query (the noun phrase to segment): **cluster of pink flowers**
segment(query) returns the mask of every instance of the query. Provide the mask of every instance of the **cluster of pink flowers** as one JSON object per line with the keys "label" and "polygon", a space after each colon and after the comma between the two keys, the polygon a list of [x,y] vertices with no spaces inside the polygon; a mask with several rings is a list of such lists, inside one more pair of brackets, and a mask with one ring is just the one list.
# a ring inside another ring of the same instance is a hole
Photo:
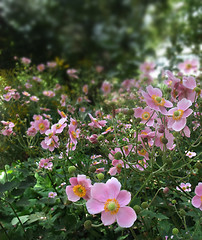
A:
{"label": "cluster of pink flowers", "polygon": [[55,96],[55,93],[54,92],[49,90],[50,91],[43,91],[43,94],[44,96],[53,97]]}
{"label": "cluster of pink flowers", "polygon": [[12,122],[6,121],[8,122],[4,121],[1,121],[1,122],[3,125],[4,126],[2,130],[1,129],[1,134],[5,136],[11,136],[9,135],[14,134],[13,129],[13,127],[16,125]]}
{"label": "cluster of pink flowers", "polygon": [[52,170],[53,165],[51,156],[50,158],[45,158],[47,159],[42,158],[39,163],[38,166],[39,169],[44,168],[45,169]]}
{"label": "cluster of pink flowers", "polygon": [[106,226],[113,224],[116,220],[120,227],[127,228],[131,227],[133,225],[137,218],[135,211],[130,207],[127,206],[131,200],[131,193],[125,190],[121,190],[121,185],[119,181],[114,177],[108,180],[106,184],[102,183],[96,183],[93,185],[91,185],[91,180],[87,179],[85,175],[79,175],[69,179],[71,185],[66,187],[66,193],[69,200],[75,202],[82,198],[86,200],[86,205],[87,209],[90,214],[96,214],[101,213],[101,219],[102,223]]}
{"label": "cluster of pink flowers", "polygon": [[7,91],[7,93],[3,95],[3,99],[8,102],[9,101],[13,98],[13,99],[18,100],[20,97],[19,91],[18,93],[16,89],[12,89],[11,86],[7,86],[3,89],[6,91]]}

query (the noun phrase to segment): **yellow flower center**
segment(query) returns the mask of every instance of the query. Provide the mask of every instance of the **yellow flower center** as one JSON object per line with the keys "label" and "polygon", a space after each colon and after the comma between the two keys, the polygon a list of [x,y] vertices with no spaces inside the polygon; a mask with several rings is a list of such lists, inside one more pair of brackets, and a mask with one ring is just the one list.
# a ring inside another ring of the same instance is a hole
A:
{"label": "yellow flower center", "polygon": [[71,131],[71,133],[74,139],[76,139],[76,132],[75,131]]}
{"label": "yellow flower center", "polygon": [[181,119],[183,115],[184,111],[180,109],[176,111],[173,113],[173,120],[177,120],[177,121]]}
{"label": "yellow flower center", "polygon": [[80,185],[77,185],[73,187],[73,190],[74,194],[80,197],[84,197],[86,194],[86,188],[84,186]]}
{"label": "yellow flower center", "polygon": [[142,117],[143,120],[147,120],[151,117],[150,116],[149,112],[143,112]]}
{"label": "yellow flower center", "polygon": [[45,128],[44,124],[42,123],[39,124],[39,129],[44,130]]}
{"label": "yellow flower center", "polygon": [[143,149],[137,152],[141,155],[145,155],[147,153],[145,149]]}
{"label": "yellow flower center", "polygon": [[115,167],[119,170],[123,167],[121,166],[123,165],[119,164]]}
{"label": "yellow flower center", "polygon": [[105,202],[104,209],[106,212],[110,212],[112,215],[118,213],[120,206],[119,202],[114,198],[113,199],[109,199]]}
{"label": "yellow flower center", "polygon": [[187,64],[186,67],[187,71],[188,70],[192,68],[192,65],[191,64]]}
{"label": "yellow flower center", "polygon": [[59,129],[62,125],[61,124],[57,124],[56,127],[56,129]]}
{"label": "yellow flower center", "polygon": [[201,203],[202,201],[202,195],[201,197]]}
{"label": "yellow flower center", "polygon": [[165,102],[165,99],[155,95],[151,95],[153,96],[151,97],[155,104],[159,106],[164,106]]}

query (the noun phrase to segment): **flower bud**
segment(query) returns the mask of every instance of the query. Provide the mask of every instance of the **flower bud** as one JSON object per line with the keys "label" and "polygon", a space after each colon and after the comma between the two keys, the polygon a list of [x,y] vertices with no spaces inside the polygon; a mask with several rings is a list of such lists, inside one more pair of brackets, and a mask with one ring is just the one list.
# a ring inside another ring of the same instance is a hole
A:
{"label": "flower bud", "polygon": [[104,136],[103,135],[99,135],[97,138],[98,141],[103,141],[104,140]]}
{"label": "flower bud", "polygon": [[116,160],[120,160],[122,158],[122,154],[120,152],[116,152],[114,155],[114,157]]}
{"label": "flower bud", "polygon": [[84,223],[84,228],[87,230],[91,229],[92,225],[92,222],[90,220],[86,220]]}
{"label": "flower bud", "polygon": [[126,114],[129,116],[133,115],[134,114],[134,110],[133,109],[129,109]]}
{"label": "flower bud", "polygon": [[163,138],[162,136],[161,141],[163,144],[167,144],[168,143],[168,139],[164,137]]}
{"label": "flower bud", "polygon": [[172,200],[172,204],[176,204],[176,200]]}
{"label": "flower bud", "polygon": [[200,94],[201,90],[199,87],[197,87],[194,89],[196,93]]}
{"label": "flower bud", "polygon": [[102,173],[101,173],[97,174],[97,176],[98,180],[102,181],[104,178],[104,174]]}
{"label": "flower bud", "polygon": [[139,214],[141,210],[141,207],[139,205],[135,205],[133,208],[137,214]]}
{"label": "flower bud", "polygon": [[136,121],[136,123],[139,123],[143,120],[141,118],[137,118]]}
{"label": "flower bud", "polygon": [[166,186],[163,190],[163,193],[166,194],[169,192],[169,188],[167,187]]}
{"label": "flower bud", "polygon": [[185,213],[184,209],[180,209],[179,213],[181,217],[182,215],[182,217],[186,216],[186,211]]}
{"label": "flower bud", "polygon": [[148,208],[148,203],[147,202],[143,202],[141,205],[142,208],[144,209]]}
{"label": "flower bud", "polygon": [[172,231],[173,235],[177,235],[179,232],[180,231],[176,228],[172,228],[174,229]]}
{"label": "flower bud", "polygon": [[68,172],[71,174],[72,174],[76,171],[76,167],[75,166],[71,166],[68,168]]}

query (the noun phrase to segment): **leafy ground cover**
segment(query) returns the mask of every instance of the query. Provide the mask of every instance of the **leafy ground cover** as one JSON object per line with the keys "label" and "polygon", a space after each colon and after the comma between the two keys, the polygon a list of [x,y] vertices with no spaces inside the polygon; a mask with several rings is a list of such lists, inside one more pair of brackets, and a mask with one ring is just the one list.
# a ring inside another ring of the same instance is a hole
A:
{"label": "leafy ground cover", "polygon": [[16,67],[11,71],[1,71],[1,118],[0,151],[1,162],[0,179],[0,239],[73,239],[188,239],[199,240],[201,235],[202,187],[201,178],[202,169],[201,158],[201,97],[199,63],[196,59],[187,60],[178,64],[172,71],[163,69],[157,80],[151,76],[156,64],[149,62],[142,63],[139,67],[139,74],[132,79],[122,79],[114,75],[107,76],[103,67],[83,69],[72,69],[61,59],[34,66],[28,58],[16,59]]}

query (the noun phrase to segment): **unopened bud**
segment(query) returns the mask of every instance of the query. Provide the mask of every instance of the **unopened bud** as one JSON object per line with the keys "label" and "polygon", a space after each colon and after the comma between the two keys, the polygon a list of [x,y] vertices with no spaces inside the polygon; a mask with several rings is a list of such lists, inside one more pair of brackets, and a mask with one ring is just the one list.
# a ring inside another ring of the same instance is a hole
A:
{"label": "unopened bud", "polygon": [[91,229],[92,225],[92,222],[90,220],[86,220],[84,223],[84,228],[87,230]]}
{"label": "unopened bud", "polygon": [[104,178],[104,174],[102,173],[101,173],[97,174],[97,176],[98,180],[102,181]]}

